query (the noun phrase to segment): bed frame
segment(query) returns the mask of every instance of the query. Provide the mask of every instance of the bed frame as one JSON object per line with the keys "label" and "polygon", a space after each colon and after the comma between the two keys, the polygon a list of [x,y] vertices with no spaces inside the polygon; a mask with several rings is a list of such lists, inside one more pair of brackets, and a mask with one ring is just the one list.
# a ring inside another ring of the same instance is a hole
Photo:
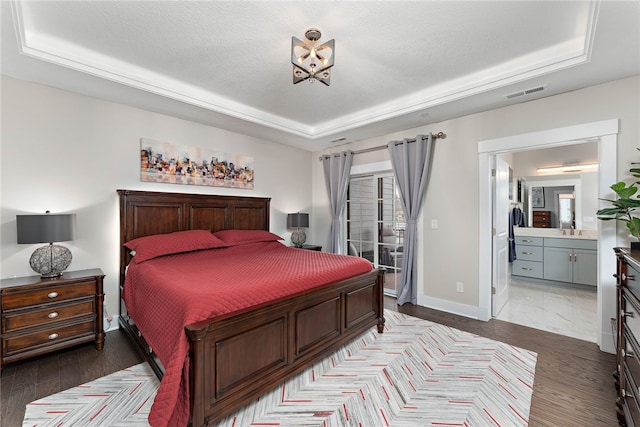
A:
{"label": "bed frame", "polygon": [[[206,426],[239,409],[284,381],[327,356],[374,326],[381,334],[384,326],[383,307],[383,291],[384,271],[379,269],[269,305],[262,305],[231,315],[188,325],[185,329],[190,341],[191,426]],[[118,190],[120,205],[120,291],[122,296],[125,269],[131,257],[122,244],[132,239],[148,235],[194,229],[208,229],[213,232],[226,229],[269,229],[270,198],[246,197]],[[128,313],[124,302],[121,297],[119,323],[140,354],[151,366],[160,379],[163,374],[163,368]],[[255,344],[257,340],[268,343],[256,351]]]}

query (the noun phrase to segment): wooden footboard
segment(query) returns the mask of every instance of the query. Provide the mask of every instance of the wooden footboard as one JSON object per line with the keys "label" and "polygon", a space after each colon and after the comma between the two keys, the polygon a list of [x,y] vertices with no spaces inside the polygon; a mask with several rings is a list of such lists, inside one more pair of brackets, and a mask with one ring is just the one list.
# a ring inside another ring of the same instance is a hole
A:
{"label": "wooden footboard", "polygon": [[284,300],[269,306],[209,322],[202,322],[185,328],[191,340],[192,363],[191,368],[191,425],[196,426],[206,426],[237,410],[297,373],[314,364],[376,325],[380,333],[383,329],[383,271],[376,270],[291,299]]}

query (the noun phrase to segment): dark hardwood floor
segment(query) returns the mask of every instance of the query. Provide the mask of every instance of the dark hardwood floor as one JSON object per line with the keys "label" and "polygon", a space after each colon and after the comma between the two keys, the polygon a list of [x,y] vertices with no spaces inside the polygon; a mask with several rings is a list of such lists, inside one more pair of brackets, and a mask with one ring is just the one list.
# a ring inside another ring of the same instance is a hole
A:
{"label": "dark hardwood floor", "polygon": [[[411,305],[397,306],[394,299],[386,297],[385,303],[386,308],[436,322],[534,351],[538,354],[529,426],[580,427],[616,426],[615,393],[612,375],[615,367],[615,355],[601,352],[595,344],[497,320],[484,322]],[[8,365],[4,368],[1,378],[1,427],[21,426],[26,403],[92,380],[142,362],[121,331],[108,332],[104,350],[100,352],[91,344]]]}
{"label": "dark hardwood floor", "polygon": [[123,332],[116,330],[106,334],[105,345],[103,351],[98,351],[93,344],[82,345],[50,354],[6,365],[2,370],[0,389],[1,410],[0,415],[0,426],[5,427],[22,426],[26,404],[30,402],[41,398],[85,383],[136,364],[142,361],[131,345]]}

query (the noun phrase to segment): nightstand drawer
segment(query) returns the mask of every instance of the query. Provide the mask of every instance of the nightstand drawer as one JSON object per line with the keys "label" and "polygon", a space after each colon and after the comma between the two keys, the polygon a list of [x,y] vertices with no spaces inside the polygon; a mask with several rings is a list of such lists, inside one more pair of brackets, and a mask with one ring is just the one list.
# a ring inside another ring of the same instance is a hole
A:
{"label": "nightstand drawer", "polygon": [[[631,332],[627,331],[626,330],[624,340],[624,349],[622,353],[622,358],[627,368],[631,374],[632,378],[640,378],[640,362],[638,358],[640,355],[637,350],[637,342],[635,338]],[[638,392],[637,388],[634,392]]]}
{"label": "nightstand drawer", "polygon": [[95,312],[95,304],[94,300],[90,300],[63,305],[59,304],[51,305],[46,308],[33,311],[25,312],[22,310],[17,310],[11,313],[4,313],[2,321],[2,332],[6,333],[25,328],[48,324],[94,314]]}
{"label": "nightstand drawer", "polygon": [[69,339],[76,339],[83,336],[89,336],[92,340],[95,333],[95,321],[91,320],[80,323],[68,325],[60,327],[53,327],[34,332],[13,337],[5,336],[2,341],[3,347],[3,354],[7,356],[25,349],[33,350],[43,346],[51,346]]}
{"label": "nightstand drawer", "polygon": [[90,282],[83,282],[58,286],[54,286],[28,291],[14,292],[8,293],[2,296],[2,310],[6,310],[61,301],[90,296],[95,296],[96,292],[96,285],[94,280]]}

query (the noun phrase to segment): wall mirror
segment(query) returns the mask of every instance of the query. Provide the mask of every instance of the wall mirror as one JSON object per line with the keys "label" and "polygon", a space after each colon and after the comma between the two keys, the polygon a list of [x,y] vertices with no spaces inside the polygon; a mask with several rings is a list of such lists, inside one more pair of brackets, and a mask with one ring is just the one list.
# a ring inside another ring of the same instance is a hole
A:
{"label": "wall mirror", "polygon": [[[547,212],[550,219],[549,223],[543,227],[547,228],[568,229],[572,226],[577,229],[581,228],[580,200],[582,188],[580,176],[576,175],[569,177],[565,175],[556,175],[552,176],[534,176],[522,178],[522,208],[525,213],[526,227],[534,227],[533,220],[535,211]],[[541,226],[539,222],[536,226]]]}

